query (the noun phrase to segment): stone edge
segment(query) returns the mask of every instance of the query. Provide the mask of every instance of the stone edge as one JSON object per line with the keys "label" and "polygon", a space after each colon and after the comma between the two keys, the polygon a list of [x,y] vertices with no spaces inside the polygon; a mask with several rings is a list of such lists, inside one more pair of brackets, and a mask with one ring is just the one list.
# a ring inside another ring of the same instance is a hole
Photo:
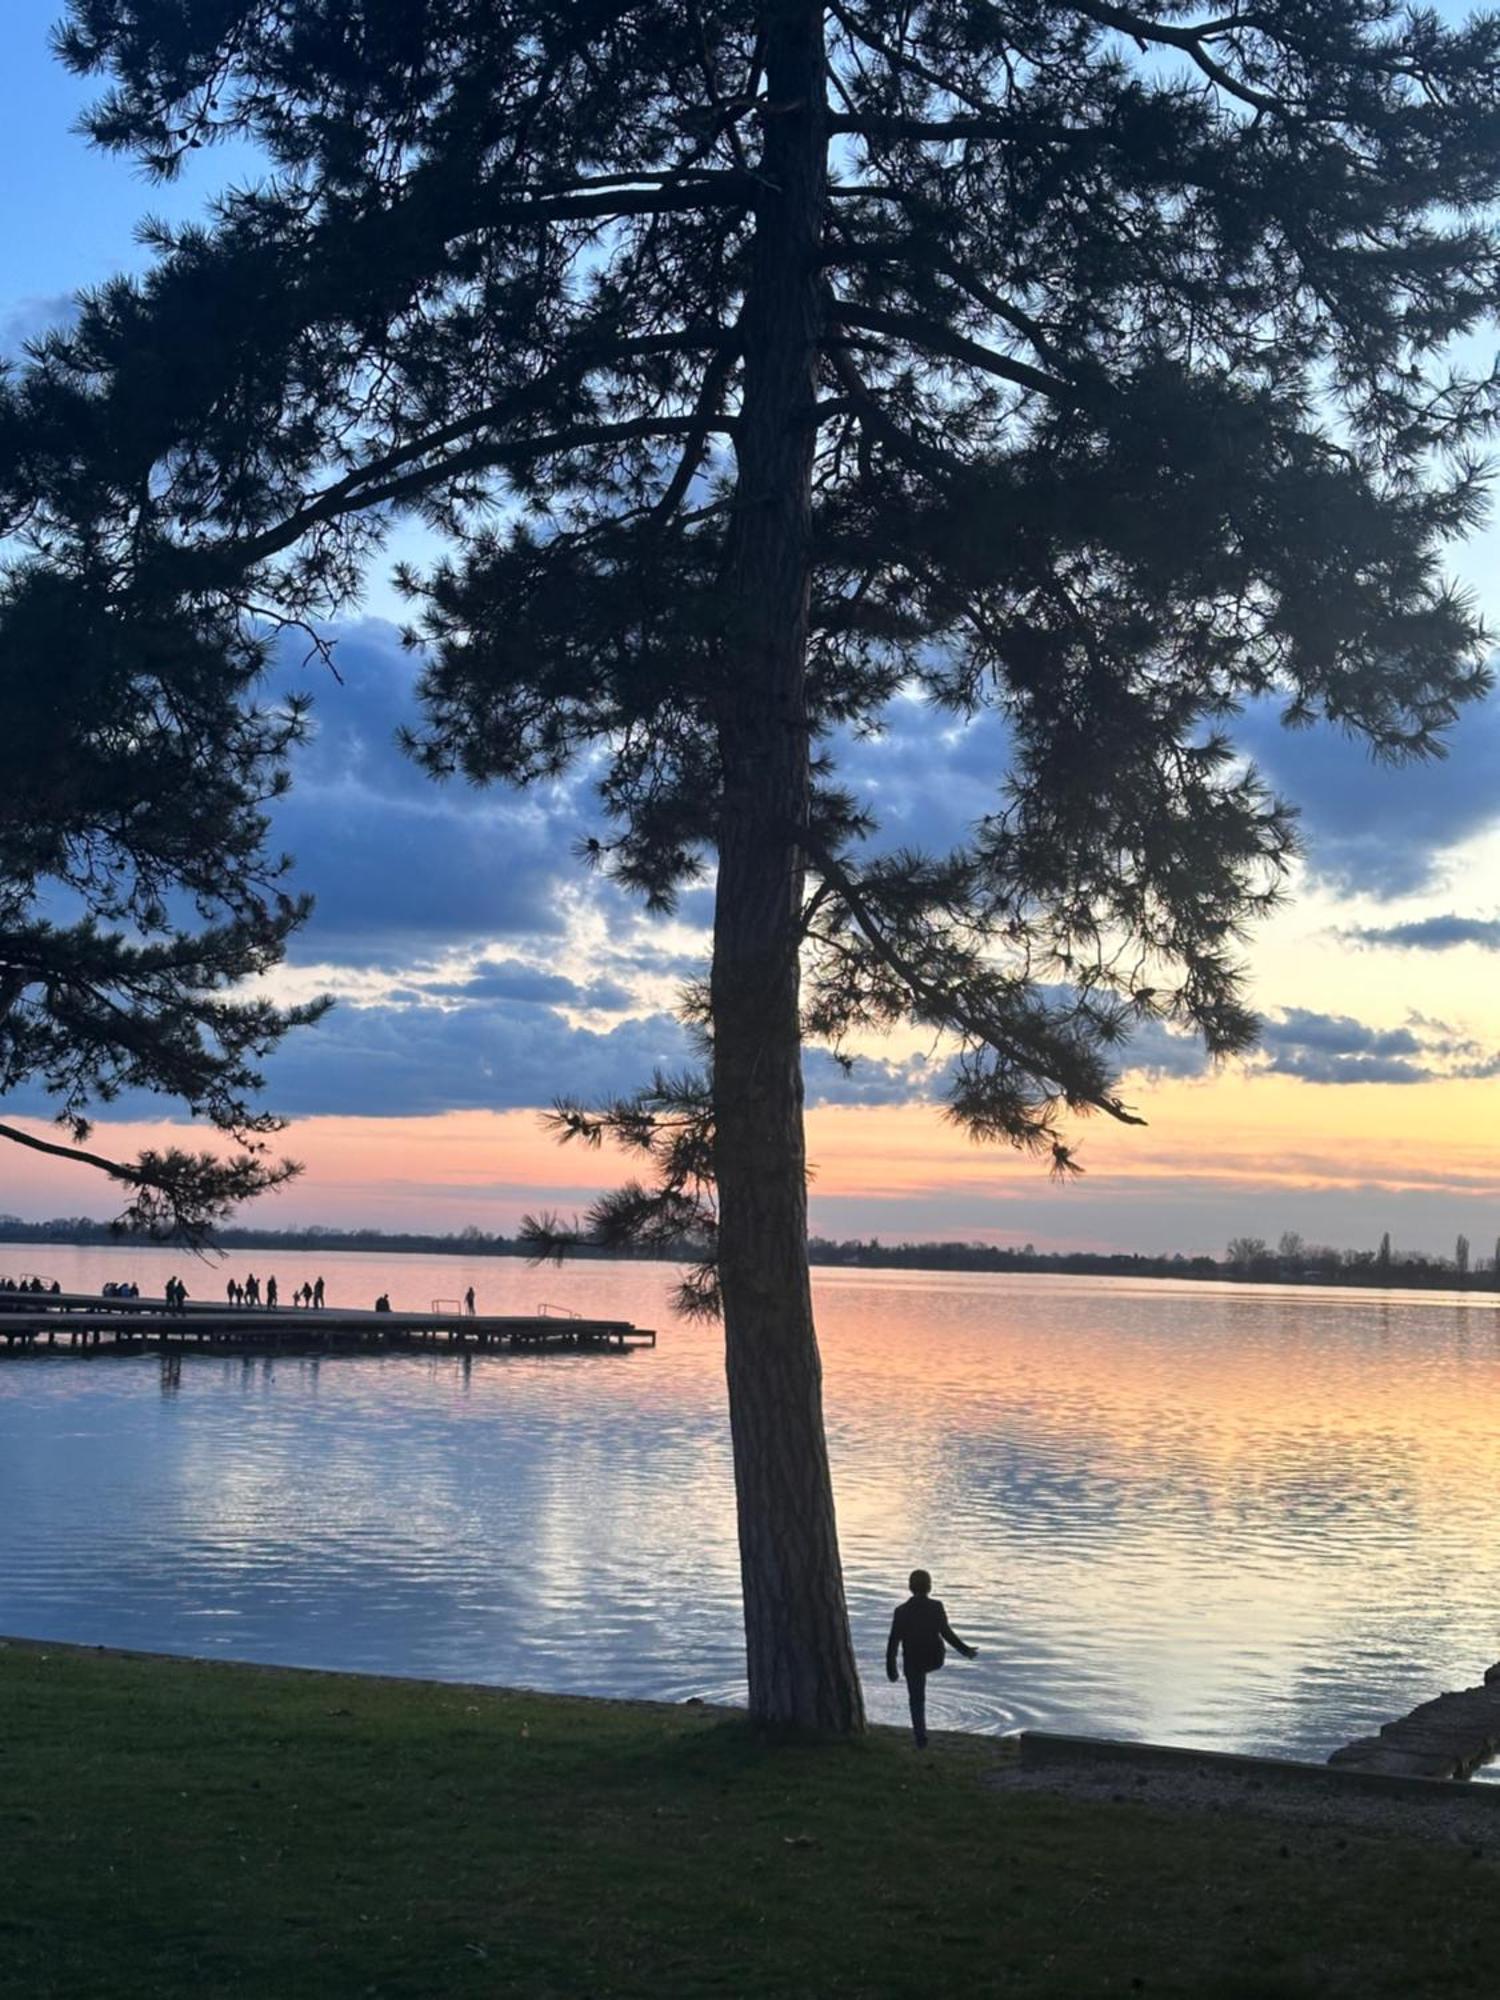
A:
{"label": "stone edge", "polygon": [[1229,1781],[1240,1780],[1245,1790],[1275,1786],[1304,1788],[1345,1796],[1380,1796],[1444,1803],[1465,1799],[1479,1812],[1500,1810],[1500,1784],[1364,1772],[1324,1764],[1267,1758],[1154,1743],[1082,1737],[1028,1729],[1017,1736],[1021,1767],[1108,1765]]}

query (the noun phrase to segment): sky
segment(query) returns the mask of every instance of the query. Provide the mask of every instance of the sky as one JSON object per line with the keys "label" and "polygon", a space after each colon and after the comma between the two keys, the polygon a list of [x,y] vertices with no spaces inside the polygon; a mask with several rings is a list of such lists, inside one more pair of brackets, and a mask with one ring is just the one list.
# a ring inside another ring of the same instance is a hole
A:
{"label": "sky", "polygon": [[[1286,905],[1257,935],[1247,957],[1263,1038],[1249,1060],[1214,1069],[1186,1040],[1152,1036],[1124,1092],[1149,1123],[1133,1131],[1088,1121],[1077,1132],[1084,1177],[1060,1188],[1032,1161],[971,1144],[943,1120],[936,1100],[943,1055],[912,1037],[869,1052],[850,1079],[816,1049],[807,1062],[811,1227],[831,1237],[946,1238],[1067,1248],[1221,1253],[1229,1237],[1297,1231],[1311,1241],[1450,1252],[1460,1230],[1489,1258],[1500,1223],[1500,700],[1466,714],[1444,763],[1387,771],[1332,731],[1285,733],[1270,711],[1243,717],[1239,742],[1300,811],[1304,856]],[[413,658],[400,647],[389,586],[375,578],[362,617],[338,628],[339,675],[289,660],[282,679],[314,693],[316,726],[274,830],[318,904],[278,984],[284,996],[331,992],[340,1003],[321,1025],[293,1039],[268,1067],[267,1101],[294,1121],[286,1143],[307,1171],[246,1220],[509,1231],[528,1209],[581,1207],[614,1176],[608,1157],[555,1146],[537,1116],[559,1089],[584,1097],[629,1089],[685,1046],[672,1010],[678,984],[705,961],[710,892],[691,892],[675,920],[656,920],[581,870],[573,849],[595,823],[586,775],[526,796],[433,784],[400,754],[395,731],[413,716]],[[146,186],[125,163],[94,154],[70,128],[90,90],[66,76],[45,49],[55,0],[10,0],[0,81],[0,182],[15,193],[0,218],[0,354],[64,315],[71,290],[142,262],[132,234],[142,213],[192,214],[234,163],[215,155],[169,191]],[[843,747],[848,769],[874,801],[887,840],[941,849],[995,803],[1004,768],[1004,730],[992,719],[968,726],[904,700],[879,741]],[[28,1217],[112,1213],[108,1187],[90,1172],[0,1146],[0,1211]],[[1500,630],[1500,535],[1489,527],[1453,555],[1452,567]],[[99,1127],[97,1141],[126,1150],[167,1135],[146,1103]],[[0,1116],[45,1118],[42,1101],[14,1098]]]}

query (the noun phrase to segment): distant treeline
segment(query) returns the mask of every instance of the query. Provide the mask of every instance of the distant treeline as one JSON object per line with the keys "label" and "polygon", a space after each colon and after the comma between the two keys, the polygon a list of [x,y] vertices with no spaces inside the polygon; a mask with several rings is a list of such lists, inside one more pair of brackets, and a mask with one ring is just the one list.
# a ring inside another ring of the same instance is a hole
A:
{"label": "distant treeline", "polygon": [[1324,1284],[1399,1288],[1500,1290],[1495,1264],[1476,1269],[1455,1259],[1391,1250],[1387,1243],[1377,1250],[1343,1250],[1299,1244],[1285,1251],[1255,1239],[1237,1239],[1222,1260],[1206,1255],[1037,1251],[1033,1246],[1001,1247],[954,1241],[892,1245],[873,1240],[837,1242],[812,1238],[808,1251],[813,1264],[871,1268],[914,1268],[938,1271],[1016,1272],[1259,1283]]}
{"label": "distant treeline", "polygon": [[[1451,1259],[1393,1249],[1387,1235],[1375,1250],[1342,1250],[1310,1244],[1290,1231],[1273,1247],[1260,1238],[1234,1238],[1222,1260],[1205,1255],[1038,1251],[1031,1245],[1004,1247],[955,1240],[891,1244],[874,1239],[809,1239],[809,1258],[814,1265],[854,1268],[1074,1275],[1500,1291],[1500,1240],[1494,1261],[1471,1265],[1467,1238],[1459,1236]],[[285,1251],[315,1261],[322,1252],[361,1251],[388,1254],[529,1257],[524,1241],[469,1226],[456,1233],[437,1234],[312,1226],[301,1229],[223,1228],[215,1234],[212,1247],[225,1251]],[[34,1224],[0,1213],[0,1240],[19,1243],[147,1247],[141,1238],[119,1235],[109,1224],[87,1217],[56,1218]],[[617,1256],[621,1253],[581,1247],[568,1255],[584,1260]],[[692,1245],[657,1252],[657,1261],[692,1255]]]}

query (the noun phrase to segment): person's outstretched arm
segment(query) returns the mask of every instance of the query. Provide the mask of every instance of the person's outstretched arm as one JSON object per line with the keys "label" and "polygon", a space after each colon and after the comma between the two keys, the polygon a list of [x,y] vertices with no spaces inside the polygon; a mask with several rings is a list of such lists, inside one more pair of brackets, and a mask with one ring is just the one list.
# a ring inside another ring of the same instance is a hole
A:
{"label": "person's outstretched arm", "polygon": [[940,1603],[936,1606],[940,1614],[940,1633],[942,1638],[964,1656],[970,1658],[976,1657],[978,1648],[965,1643],[952,1629],[948,1622],[946,1611]]}
{"label": "person's outstretched arm", "polygon": [[899,1607],[893,1618],[886,1650],[886,1669],[888,1680],[894,1682],[899,1679],[897,1667],[897,1649],[900,1636],[900,1612]]}

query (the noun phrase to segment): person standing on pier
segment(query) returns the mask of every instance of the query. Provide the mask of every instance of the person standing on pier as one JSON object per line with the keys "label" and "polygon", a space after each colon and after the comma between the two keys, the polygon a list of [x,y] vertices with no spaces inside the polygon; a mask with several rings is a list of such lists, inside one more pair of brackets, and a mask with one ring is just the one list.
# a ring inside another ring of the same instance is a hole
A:
{"label": "person standing on pier", "polygon": [[470,1317],[474,1317],[476,1312],[476,1297],[474,1289],[470,1284],[464,1295],[465,1314]]}
{"label": "person standing on pier", "polygon": [[253,1306],[259,1306],[260,1300],[259,1280],[252,1271],[247,1276],[243,1288],[243,1294],[247,1303]]}
{"label": "person standing on pier", "polygon": [[325,1302],[325,1282],[321,1275],[316,1278],[313,1286],[312,1303],[314,1309],[322,1309]]}
{"label": "person standing on pier", "polygon": [[266,1286],[266,1304],[268,1308],[273,1309],[278,1305],[278,1289],[276,1277],[272,1275],[267,1277]]}
{"label": "person standing on pier", "polygon": [[968,1659],[976,1657],[978,1649],[965,1643],[950,1627],[943,1602],[931,1596],[932,1579],[926,1570],[916,1569],[909,1575],[910,1598],[896,1608],[887,1644],[886,1664],[888,1680],[898,1681],[897,1653],[900,1648],[916,1748],[925,1750],[928,1741],[925,1704],[927,1675],[943,1668],[945,1640]]}

